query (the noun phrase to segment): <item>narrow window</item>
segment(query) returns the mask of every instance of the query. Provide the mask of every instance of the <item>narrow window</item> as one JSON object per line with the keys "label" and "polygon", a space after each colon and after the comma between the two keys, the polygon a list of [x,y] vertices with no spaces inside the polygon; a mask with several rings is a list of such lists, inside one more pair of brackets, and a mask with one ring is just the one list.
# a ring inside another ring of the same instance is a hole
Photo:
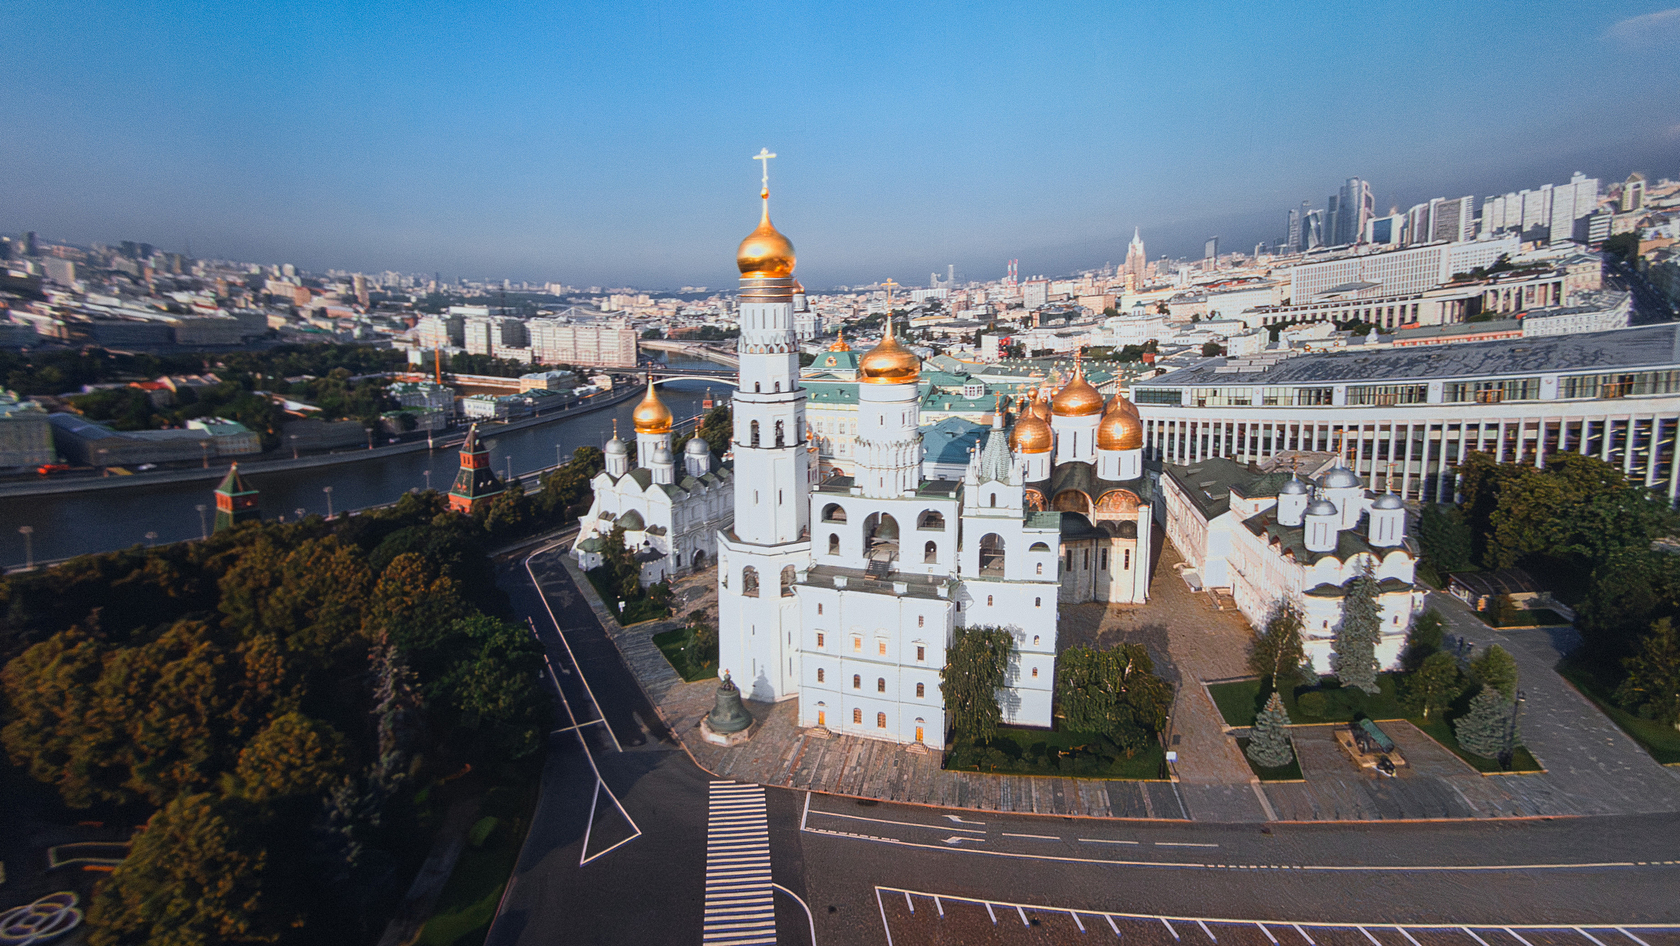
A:
{"label": "narrow window", "polygon": [[861,652],[861,637],[855,636],[852,638],[853,648],[854,652]]}
{"label": "narrow window", "polygon": [[853,713],[853,720],[854,724],[862,724],[862,710],[859,708],[854,708]]}
{"label": "narrow window", "polygon": [[1035,608],[1041,607],[1041,597],[1035,597],[1035,605],[1034,603]]}
{"label": "narrow window", "polygon": [[750,425],[750,445],[757,448],[760,444],[760,426],[759,421],[753,420]]}
{"label": "narrow window", "polygon": [[1042,576],[1043,570],[1043,564],[1039,562],[1036,566],[1036,573]]}
{"label": "narrow window", "polygon": [[886,687],[884,678],[878,678],[877,685],[877,693],[886,693]]}
{"label": "narrow window", "polygon": [[925,645],[918,645],[916,648],[916,658],[919,663],[925,661]]}
{"label": "narrow window", "polygon": [[853,685],[854,689],[861,689],[861,676],[854,674],[853,681]]}
{"label": "narrow window", "polygon": [[997,497],[995,493],[994,493],[989,496],[990,508],[997,508]]}
{"label": "narrow window", "polygon": [[878,711],[877,716],[876,724],[878,728],[886,729],[887,724],[886,714]]}
{"label": "narrow window", "polygon": [[992,595],[988,595],[987,600],[987,606],[989,607],[993,606],[994,602],[994,598]]}
{"label": "narrow window", "polygon": [[1123,570],[1129,570],[1131,554],[1129,549],[1123,551]]}
{"label": "narrow window", "polygon": [[886,656],[887,652],[887,644],[885,640],[878,640],[878,655],[882,656]]}
{"label": "narrow window", "polygon": [[830,534],[828,544],[828,555],[838,555],[840,542],[838,534]]}
{"label": "narrow window", "polygon": [[918,615],[918,627],[925,627],[925,616]]}
{"label": "narrow window", "polygon": [[925,698],[925,684],[921,683],[916,683],[916,698]]}
{"label": "narrow window", "polygon": [[820,615],[824,614],[823,609],[824,607],[822,603],[817,603],[817,614]]}
{"label": "narrow window", "polygon": [[1040,641],[1040,635],[1034,635],[1033,641],[1033,645],[1035,646],[1039,645]]}
{"label": "narrow window", "polygon": [[1105,548],[1100,551],[1100,569],[1106,571],[1107,571],[1109,566],[1108,560],[1109,556],[1109,550]]}
{"label": "narrow window", "polygon": [[816,680],[820,683],[824,682],[825,676],[825,672],[823,668],[818,668],[816,672]]}
{"label": "narrow window", "polygon": [[1032,678],[1037,678],[1039,674],[1037,666],[1032,668],[1031,675]]}
{"label": "narrow window", "polygon": [[824,633],[820,631],[816,633],[816,646],[821,649],[824,645]]}

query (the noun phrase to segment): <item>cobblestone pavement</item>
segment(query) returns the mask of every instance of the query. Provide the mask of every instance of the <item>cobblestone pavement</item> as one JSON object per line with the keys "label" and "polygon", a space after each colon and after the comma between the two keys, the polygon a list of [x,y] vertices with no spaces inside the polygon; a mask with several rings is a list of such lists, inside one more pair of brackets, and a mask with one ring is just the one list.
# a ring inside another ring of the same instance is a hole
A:
{"label": "cobblestone pavement", "polygon": [[1520,686],[1526,695],[1521,718],[1522,740],[1547,771],[1545,775],[1514,777],[1524,781],[1546,781],[1557,803],[1578,814],[1672,811],[1680,807],[1680,769],[1660,765],[1553,669],[1564,652],[1575,645],[1573,628],[1495,630],[1484,625],[1463,603],[1448,595],[1432,594],[1429,602],[1445,618],[1449,633],[1466,637],[1479,647],[1496,643],[1511,653],[1518,665]]}

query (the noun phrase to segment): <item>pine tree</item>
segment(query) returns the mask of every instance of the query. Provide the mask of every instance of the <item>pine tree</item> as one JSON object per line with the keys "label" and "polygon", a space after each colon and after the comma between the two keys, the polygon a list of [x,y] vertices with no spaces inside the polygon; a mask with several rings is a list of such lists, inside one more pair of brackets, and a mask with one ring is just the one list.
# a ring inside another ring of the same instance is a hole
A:
{"label": "pine tree", "polygon": [[1377,666],[1375,648],[1381,629],[1381,616],[1377,601],[1378,584],[1374,576],[1371,561],[1367,558],[1361,573],[1348,583],[1342,610],[1342,619],[1336,635],[1332,667],[1339,681],[1345,686],[1353,686],[1373,695],[1381,692],[1376,680]]}
{"label": "pine tree", "polygon": [[1268,618],[1264,632],[1256,636],[1252,644],[1248,662],[1250,671],[1270,683],[1277,690],[1292,689],[1311,677],[1311,672],[1305,657],[1301,633],[1303,621],[1300,609],[1293,601],[1282,599],[1277,602]]}
{"label": "pine tree", "polygon": [[1266,705],[1256,719],[1246,750],[1248,757],[1263,768],[1277,768],[1288,764],[1293,758],[1293,751],[1288,738],[1287,727],[1291,721],[1278,693],[1273,692]]}
{"label": "pine tree", "polygon": [[1498,758],[1516,742],[1516,736],[1513,721],[1515,706],[1506,700],[1498,689],[1485,685],[1472,700],[1468,712],[1454,721],[1455,734],[1461,746],[1468,751],[1488,759]]}

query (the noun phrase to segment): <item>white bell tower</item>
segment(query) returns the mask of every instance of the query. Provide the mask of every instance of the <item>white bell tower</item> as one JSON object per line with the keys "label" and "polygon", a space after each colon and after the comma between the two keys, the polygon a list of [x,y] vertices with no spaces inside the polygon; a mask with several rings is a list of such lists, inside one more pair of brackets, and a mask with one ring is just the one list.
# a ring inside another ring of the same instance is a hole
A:
{"label": "white bell tower", "polygon": [[770,701],[796,696],[799,674],[797,639],[799,613],[793,587],[810,565],[808,474],[809,455],[805,447],[805,393],[799,386],[798,350],[793,305],[795,255],[791,242],[771,225],[768,209],[768,160],[776,156],[763,149],[754,159],[764,163],[761,222],[739,246],[740,295],[739,388],[733,399],[734,528],[719,535],[719,607],[720,671],[728,669],[747,699]]}

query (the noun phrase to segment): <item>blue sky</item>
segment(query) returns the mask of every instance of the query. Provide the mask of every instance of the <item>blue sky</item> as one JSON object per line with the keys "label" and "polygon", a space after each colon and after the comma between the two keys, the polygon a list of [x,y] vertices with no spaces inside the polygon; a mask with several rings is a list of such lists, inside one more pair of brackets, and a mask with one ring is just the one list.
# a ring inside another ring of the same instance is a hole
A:
{"label": "blue sky", "polygon": [[1281,234],[1285,212],[1306,198],[1318,206],[1350,174],[1371,180],[1381,206],[1561,182],[1575,169],[1607,178],[1680,174],[1680,11],[1654,3],[1374,3],[1341,10],[1322,3],[1204,4],[614,3],[610,4],[28,3],[0,3],[0,228],[83,242],[136,239],[197,254],[325,267],[657,287],[733,285],[732,248],[756,221],[757,149],[772,149],[773,216],[799,249],[799,274],[812,288],[891,277],[916,285],[950,262],[974,278],[995,278],[1012,256],[1026,273],[1061,273],[1122,258],[1133,226],[1142,226],[1151,254],[1196,255],[1209,234],[1236,248]]}

